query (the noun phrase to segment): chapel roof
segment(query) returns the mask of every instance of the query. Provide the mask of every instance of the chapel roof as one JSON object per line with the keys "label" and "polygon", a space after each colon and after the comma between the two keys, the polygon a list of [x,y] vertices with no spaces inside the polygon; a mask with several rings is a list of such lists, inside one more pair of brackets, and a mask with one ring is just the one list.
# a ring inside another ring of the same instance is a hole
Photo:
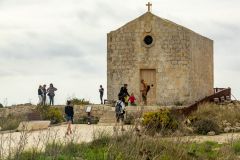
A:
{"label": "chapel roof", "polygon": [[172,25],[178,27],[182,27],[180,28],[190,31],[188,32],[192,32],[206,38],[210,40],[209,38],[202,35],[188,28],[178,24],[167,19],[160,17],[156,15],[151,12],[147,12],[145,13],[131,21],[122,26],[117,29],[112,31],[113,32],[120,30],[122,28],[126,27],[130,25],[133,25],[140,20],[140,21],[144,21],[149,19],[150,18],[155,18],[167,23],[167,24]]}

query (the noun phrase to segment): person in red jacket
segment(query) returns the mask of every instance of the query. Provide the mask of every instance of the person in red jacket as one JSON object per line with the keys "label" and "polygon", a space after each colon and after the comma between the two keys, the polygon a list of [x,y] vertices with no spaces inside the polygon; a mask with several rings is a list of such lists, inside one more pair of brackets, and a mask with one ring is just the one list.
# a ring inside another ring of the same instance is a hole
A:
{"label": "person in red jacket", "polygon": [[133,92],[129,98],[129,100],[128,100],[131,106],[136,106],[135,102],[136,98],[135,99]]}

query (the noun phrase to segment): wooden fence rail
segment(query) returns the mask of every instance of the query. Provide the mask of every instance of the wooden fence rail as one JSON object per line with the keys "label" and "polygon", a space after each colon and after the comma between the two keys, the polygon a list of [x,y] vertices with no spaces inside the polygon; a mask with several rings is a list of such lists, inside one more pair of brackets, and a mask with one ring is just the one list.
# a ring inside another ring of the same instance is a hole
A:
{"label": "wooden fence rail", "polygon": [[196,111],[198,109],[199,105],[205,103],[210,102],[214,102],[214,99],[218,98],[220,100],[224,98],[226,100],[227,98],[231,98],[231,88],[214,88],[214,94],[213,94],[202,99],[198,101],[197,101],[189,106],[184,108],[176,109],[175,113],[176,112],[182,114],[185,116],[187,116],[194,111]]}

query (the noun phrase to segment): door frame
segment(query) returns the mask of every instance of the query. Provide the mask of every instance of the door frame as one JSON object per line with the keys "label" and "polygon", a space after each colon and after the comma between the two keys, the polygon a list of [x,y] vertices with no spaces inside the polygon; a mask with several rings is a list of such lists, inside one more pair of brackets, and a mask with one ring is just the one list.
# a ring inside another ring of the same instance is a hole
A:
{"label": "door frame", "polygon": [[[154,83],[155,87],[154,85],[155,90],[155,94],[154,92],[155,97],[154,98],[155,100],[154,101],[156,102],[150,103],[150,105],[158,103],[157,102],[157,69],[153,68],[140,68],[139,71],[139,80],[140,78],[139,83],[139,92],[141,88],[142,73],[143,70],[151,70],[155,72],[155,78],[154,82],[155,81]],[[141,95],[141,91],[140,94],[141,99],[142,99]],[[152,84],[146,83],[149,85],[150,85]]]}

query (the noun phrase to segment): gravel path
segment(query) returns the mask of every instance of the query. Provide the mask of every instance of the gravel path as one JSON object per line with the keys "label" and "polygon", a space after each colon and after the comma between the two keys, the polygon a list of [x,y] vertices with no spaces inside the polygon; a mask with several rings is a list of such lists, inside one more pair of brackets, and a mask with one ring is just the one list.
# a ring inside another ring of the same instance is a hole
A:
{"label": "gravel path", "polygon": [[43,150],[45,145],[54,141],[56,141],[64,144],[72,141],[78,143],[85,142],[89,142],[93,140],[94,136],[97,136],[102,133],[111,135],[113,132],[113,126],[88,125],[82,125],[76,124],[78,125],[73,125],[72,130],[73,128],[73,134],[68,136],[65,136],[66,128],[67,130],[67,125],[63,125],[54,127],[50,127],[49,129],[37,131],[27,132],[22,132],[4,133],[0,134],[0,159],[5,156],[9,154],[12,154],[17,151],[23,149],[28,150],[34,148],[38,148],[38,150]]}

